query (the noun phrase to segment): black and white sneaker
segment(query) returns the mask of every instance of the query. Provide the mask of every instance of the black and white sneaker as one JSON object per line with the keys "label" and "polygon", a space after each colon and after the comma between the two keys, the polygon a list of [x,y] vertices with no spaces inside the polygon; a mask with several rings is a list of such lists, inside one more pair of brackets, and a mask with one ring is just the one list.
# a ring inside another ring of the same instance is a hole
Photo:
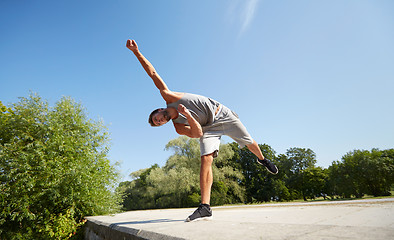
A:
{"label": "black and white sneaker", "polygon": [[194,212],[194,213],[189,216],[186,220],[186,222],[188,222],[200,220],[207,220],[212,219],[212,210],[211,210],[209,205],[205,204],[200,204],[198,208]]}
{"label": "black and white sneaker", "polygon": [[257,162],[262,165],[265,166],[268,171],[273,174],[277,174],[278,173],[278,169],[269,159],[265,158],[263,160],[257,159]]}

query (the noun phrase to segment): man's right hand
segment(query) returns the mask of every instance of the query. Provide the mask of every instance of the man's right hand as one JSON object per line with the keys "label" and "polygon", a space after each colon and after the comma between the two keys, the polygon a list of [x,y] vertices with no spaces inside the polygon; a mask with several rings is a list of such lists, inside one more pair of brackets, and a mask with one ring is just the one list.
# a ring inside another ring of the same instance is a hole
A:
{"label": "man's right hand", "polygon": [[136,42],[133,40],[128,39],[126,45],[127,48],[134,52],[138,51],[138,47]]}

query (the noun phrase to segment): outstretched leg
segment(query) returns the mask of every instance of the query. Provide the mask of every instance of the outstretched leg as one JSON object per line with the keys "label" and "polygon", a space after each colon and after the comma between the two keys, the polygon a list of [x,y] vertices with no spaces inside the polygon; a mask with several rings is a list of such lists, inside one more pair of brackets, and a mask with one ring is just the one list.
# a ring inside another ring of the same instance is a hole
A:
{"label": "outstretched leg", "polygon": [[260,148],[256,142],[256,141],[253,140],[253,143],[248,145],[246,145],[251,152],[255,154],[258,158],[258,163],[266,167],[266,168],[269,172],[273,174],[277,174],[278,172],[278,170],[276,166],[269,160],[264,157],[262,153]]}
{"label": "outstretched leg", "polygon": [[254,139],[253,142],[254,143],[247,145],[246,145],[249,150],[253,153],[261,160],[265,159],[264,158],[264,157],[259,146],[258,145]]}

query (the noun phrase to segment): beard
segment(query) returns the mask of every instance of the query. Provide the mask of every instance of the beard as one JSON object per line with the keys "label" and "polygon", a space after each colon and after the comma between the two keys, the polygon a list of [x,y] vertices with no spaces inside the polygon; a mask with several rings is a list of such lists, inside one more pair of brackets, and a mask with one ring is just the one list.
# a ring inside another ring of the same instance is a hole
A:
{"label": "beard", "polygon": [[170,115],[168,111],[169,110],[164,110],[163,113],[163,117],[167,120],[165,121],[170,121],[171,119]]}

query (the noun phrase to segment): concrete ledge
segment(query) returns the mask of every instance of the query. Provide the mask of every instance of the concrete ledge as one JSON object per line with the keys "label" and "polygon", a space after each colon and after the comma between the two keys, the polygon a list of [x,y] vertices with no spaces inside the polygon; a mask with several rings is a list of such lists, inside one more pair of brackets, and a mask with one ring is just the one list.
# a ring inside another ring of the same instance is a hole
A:
{"label": "concrete ledge", "polygon": [[85,225],[85,240],[114,240],[118,239],[125,240],[184,240],[184,238],[180,238],[167,235],[139,229],[129,227],[119,226],[116,224],[109,224],[104,222],[98,221],[92,219],[88,219]]}
{"label": "concrete ledge", "polygon": [[209,221],[185,222],[185,218],[195,210],[196,208],[135,211],[125,212],[110,216],[101,216],[87,217],[85,233],[85,240],[116,240],[139,239],[162,240],[184,239],[201,240],[211,239],[219,240],[260,239],[268,240],[293,239],[306,240],[363,239],[394,239],[394,198],[345,201],[299,203],[266,204],[258,205],[242,205],[218,207],[213,208],[213,220]]}

